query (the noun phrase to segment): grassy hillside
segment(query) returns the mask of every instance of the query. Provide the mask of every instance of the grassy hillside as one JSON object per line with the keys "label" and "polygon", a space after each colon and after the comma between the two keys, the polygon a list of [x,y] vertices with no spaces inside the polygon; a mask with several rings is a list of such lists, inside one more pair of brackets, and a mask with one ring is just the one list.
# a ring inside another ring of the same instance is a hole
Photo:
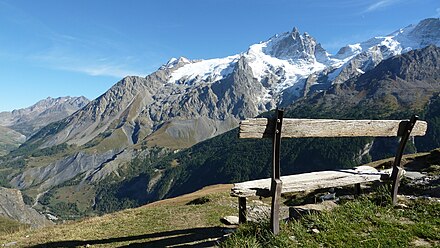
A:
{"label": "grassy hillside", "polygon": [[[206,188],[197,192],[177,198],[169,199],[134,209],[129,209],[112,214],[91,218],[76,222],[72,222],[38,230],[25,230],[0,236],[0,245],[15,242],[17,247],[83,247],[89,245],[96,247],[119,247],[129,245],[137,247],[162,247],[186,243],[189,246],[196,244],[203,245],[215,245],[215,240],[223,235],[224,225],[219,221],[221,217],[236,213],[236,199],[228,196],[231,185],[219,185]],[[193,204],[187,205],[190,201],[203,197],[209,201],[201,205]]]}
{"label": "grassy hillside", "polygon": [[[245,224],[240,226],[234,234],[224,237],[231,226],[225,226],[218,220],[225,215],[237,215],[237,199],[229,196],[230,185],[220,185],[206,188],[191,194],[157,202],[135,209],[130,209],[100,217],[96,217],[37,230],[26,229],[13,233],[0,234],[0,244],[15,244],[15,247],[176,247],[210,247],[216,245],[223,247],[318,247],[330,245],[334,247],[412,247],[420,245],[424,247],[436,247],[440,245],[440,202],[431,200],[405,200],[406,207],[402,209],[382,204],[387,202],[386,192],[378,189],[375,194],[340,204],[334,211],[310,215],[281,225],[281,235],[275,237],[269,233],[267,222]],[[207,203],[191,205],[194,199],[204,199]]]}
{"label": "grassy hillside", "polygon": [[28,228],[27,226],[20,223],[14,220],[1,216],[0,217],[0,236],[3,235],[7,235],[16,232],[20,230],[23,230]]}

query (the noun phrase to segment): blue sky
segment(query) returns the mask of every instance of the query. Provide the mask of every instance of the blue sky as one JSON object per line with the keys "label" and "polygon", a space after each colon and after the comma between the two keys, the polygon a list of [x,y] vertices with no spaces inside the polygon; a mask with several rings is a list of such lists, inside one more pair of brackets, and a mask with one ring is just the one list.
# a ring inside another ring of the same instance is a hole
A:
{"label": "blue sky", "polygon": [[46,97],[73,96],[83,95],[90,99],[97,97],[126,75],[144,76],[154,71],[172,57],[183,56],[192,59],[204,59],[228,56],[245,51],[250,45],[267,39],[277,33],[289,31],[294,27],[315,37],[329,52],[334,53],[344,45],[365,40],[374,36],[388,34],[400,28],[427,18],[440,16],[440,0],[373,0],[367,1],[345,0],[336,1],[320,0],[265,0],[171,0],[165,1],[123,0],[0,0],[0,112],[29,106]]}

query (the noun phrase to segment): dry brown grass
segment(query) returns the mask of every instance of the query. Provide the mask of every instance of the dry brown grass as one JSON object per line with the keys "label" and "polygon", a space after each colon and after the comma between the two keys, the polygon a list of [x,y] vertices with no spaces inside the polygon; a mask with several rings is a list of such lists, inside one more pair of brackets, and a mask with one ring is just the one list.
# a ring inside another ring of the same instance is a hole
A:
{"label": "dry brown grass", "polygon": [[[226,215],[236,214],[235,199],[229,196],[230,185],[215,185],[190,194],[157,202],[133,209],[128,209],[120,212],[55,226],[36,230],[29,229],[11,234],[0,236],[0,245],[12,242],[17,242],[16,247],[57,247],[61,246],[82,247],[89,245],[93,247],[117,247],[136,244],[142,247],[163,247],[167,245],[209,243],[222,235],[223,226],[219,220]],[[185,205],[190,201],[200,197],[208,197],[210,201],[201,205]]]}

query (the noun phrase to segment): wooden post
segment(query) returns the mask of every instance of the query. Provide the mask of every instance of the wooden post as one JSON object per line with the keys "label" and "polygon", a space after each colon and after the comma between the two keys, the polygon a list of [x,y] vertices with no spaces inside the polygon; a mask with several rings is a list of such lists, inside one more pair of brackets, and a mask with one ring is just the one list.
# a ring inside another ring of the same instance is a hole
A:
{"label": "wooden post", "polygon": [[241,224],[246,223],[247,219],[246,201],[246,197],[239,197],[239,224]]}
{"label": "wooden post", "polygon": [[271,218],[270,223],[273,234],[277,235],[279,232],[279,216],[280,202],[281,196],[282,182],[280,178],[280,154],[281,136],[281,132],[283,116],[283,110],[276,109],[276,113],[275,124],[273,138],[273,151],[272,172],[271,191],[272,195]]}
{"label": "wooden post", "polygon": [[397,198],[398,188],[400,184],[400,179],[402,171],[403,170],[401,166],[401,161],[406,144],[410,136],[412,130],[414,126],[418,119],[418,116],[414,115],[409,121],[402,122],[399,128],[398,132],[398,136],[401,136],[401,140],[396,155],[393,165],[393,170],[391,175],[392,183],[391,195],[392,199],[392,203],[394,206],[397,202]]}

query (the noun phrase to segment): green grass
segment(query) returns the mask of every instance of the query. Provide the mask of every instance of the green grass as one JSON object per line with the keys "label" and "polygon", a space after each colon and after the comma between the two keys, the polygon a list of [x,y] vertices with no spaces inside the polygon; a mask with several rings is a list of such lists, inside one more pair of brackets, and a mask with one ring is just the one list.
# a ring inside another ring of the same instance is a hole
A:
{"label": "green grass", "polygon": [[299,220],[295,220],[281,225],[281,232],[279,236],[275,236],[270,233],[267,223],[251,223],[241,226],[232,236],[222,243],[220,247],[413,247],[417,245],[415,241],[435,247],[440,247],[440,202],[425,200],[419,200],[408,203],[409,207],[404,209],[396,209],[389,205],[383,206],[376,204],[374,199],[364,197],[354,201],[346,202],[330,212],[308,215]]}

